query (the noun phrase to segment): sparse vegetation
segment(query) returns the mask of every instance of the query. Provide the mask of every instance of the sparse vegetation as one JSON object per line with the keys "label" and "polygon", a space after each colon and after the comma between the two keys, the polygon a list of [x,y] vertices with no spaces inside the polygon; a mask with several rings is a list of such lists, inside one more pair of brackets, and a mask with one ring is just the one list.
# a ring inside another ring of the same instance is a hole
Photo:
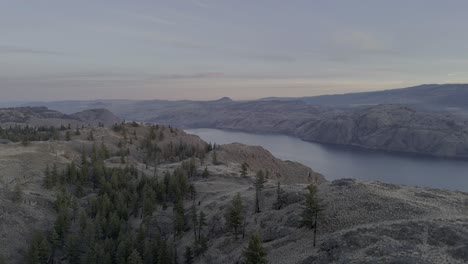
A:
{"label": "sparse vegetation", "polygon": [[248,165],[246,162],[243,162],[241,166],[240,175],[243,177],[247,177]]}
{"label": "sparse vegetation", "polygon": [[258,233],[254,233],[251,237],[248,244],[243,253],[244,257],[244,263],[247,264],[264,264],[268,263],[266,257],[266,252],[264,248],[263,247],[260,236]]}
{"label": "sparse vegetation", "polygon": [[260,203],[262,191],[264,189],[264,185],[266,181],[264,177],[264,173],[263,170],[259,170],[256,175],[254,182],[255,194],[255,213],[260,213]]}
{"label": "sparse vegetation", "polygon": [[229,206],[225,215],[225,219],[227,224],[227,228],[231,230],[234,234],[235,238],[237,239],[238,234],[239,230],[242,225],[243,217],[243,211],[244,207],[240,193],[237,193],[233,199],[232,200],[230,206]]}
{"label": "sparse vegetation", "polygon": [[276,210],[281,210],[285,201],[285,193],[281,186],[280,182],[277,182],[276,195],[276,200],[273,206]]}
{"label": "sparse vegetation", "polygon": [[314,247],[316,244],[317,226],[318,218],[320,213],[323,209],[318,199],[317,194],[317,189],[315,185],[312,184],[307,187],[308,192],[305,197],[305,206],[302,213],[302,221],[305,226],[311,229],[314,229],[314,234],[313,243]]}

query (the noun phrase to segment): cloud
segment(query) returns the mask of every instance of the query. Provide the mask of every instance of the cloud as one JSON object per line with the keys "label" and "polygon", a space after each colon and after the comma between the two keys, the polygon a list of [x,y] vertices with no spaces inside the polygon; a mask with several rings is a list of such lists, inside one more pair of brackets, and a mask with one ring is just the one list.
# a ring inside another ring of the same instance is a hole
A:
{"label": "cloud", "polygon": [[249,54],[248,52],[244,54],[242,54],[242,56],[247,58],[252,59],[270,62],[292,62],[296,61],[296,58],[292,56],[279,54],[269,53],[255,53]]}
{"label": "cloud", "polygon": [[210,6],[210,4],[206,2],[208,1],[198,0],[191,0],[190,2],[194,5],[198,7],[205,8],[211,7]]}
{"label": "cloud", "polygon": [[57,52],[49,51],[48,50],[36,49],[18,46],[10,45],[1,45],[0,43],[0,53],[9,54],[51,54],[55,55],[60,53]]}
{"label": "cloud", "polygon": [[332,34],[329,39],[327,49],[329,54],[328,59],[332,61],[340,62],[353,61],[353,60],[379,56],[390,55],[394,56],[399,55],[399,52],[393,50],[389,44],[381,38],[373,34],[367,32],[356,30],[344,30]]}
{"label": "cloud", "polygon": [[461,76],[465,77],[468,76],[468,72],[451,72],[453,73],[448,73],[447,75],[448,77]]}

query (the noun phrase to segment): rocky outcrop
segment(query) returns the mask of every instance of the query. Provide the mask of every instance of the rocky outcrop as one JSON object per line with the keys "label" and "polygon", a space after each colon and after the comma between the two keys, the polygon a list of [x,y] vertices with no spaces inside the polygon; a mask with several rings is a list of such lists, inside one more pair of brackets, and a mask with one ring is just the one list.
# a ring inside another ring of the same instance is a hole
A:
{"label": "rocky outcrop", "polygon": [[299,163],[291,161],[283,161],[275,157],[267,150],[259,146],[250,146],[237,143],[222,145],[219,150],[216,150],[217,160],[222,163],[226,163],[247,164],[248,170],[253,175],[260,170],[264,170],[268,174],[268,178],[275,181],[279,181],[283,183],[320,183],[325,181],[325,179],[322,175]]}
{"label": "rocky outcrop", "polygon": [[151,121],[166,123],[186,127],[198,127],[228,129],[259,133],[280,133],[298,137],[305,140],[323,143],[349,145],[373,149],[424,154],[434,156],[468,158],[468,120],[457,116],[446,113],[422,112],[403,105],[381,105],[366,107],[338,109],[328,109],[311,106],[303,102],[248,102],[232,104],[225,106],[213,105],[198,109],[184,108],[172,108],[172,112],[155,113]]}
{"label": "rocky outcrop", "polygon": [[305,123],[291,131],[292,134],[307,140],[325,143],[354,145],[361,147],[384,150],[417,153],[447,157],[468,157],[468,121],[445,114],[419,112],[405,106],[395,105],[380,105],[343,113],[322,117]]}

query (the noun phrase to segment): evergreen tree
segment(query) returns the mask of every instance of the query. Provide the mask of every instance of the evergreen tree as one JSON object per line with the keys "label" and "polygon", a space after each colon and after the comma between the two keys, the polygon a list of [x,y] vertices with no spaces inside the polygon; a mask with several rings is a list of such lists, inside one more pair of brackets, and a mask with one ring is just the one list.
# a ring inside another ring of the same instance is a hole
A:
{"label": "evergreen tree", "polygon": [[175,235],[181,236],[185,226],[185,221],[184,212],[183,203],[180,198],[176,203],[174,207],[174,219]]}
{"label": "evergreen tree", "polygon": [[139,253],[135,248],[130,255],[127,260],[127,264],[143,264],[143,261]]}
{"label": "evergreen tree", "polygon": [[88,136],[88,140],[90,141],[94,141],[94,135],[92,130],[91,129]]}
{"label": "evergreen tree", "polygon": [[192,157],[189,162],[189,176],[192,177],[193,177],[195,172],[196,172],[197,167],[196,164],[195,159],[196,158]]}
{"label": "evergreen tree", "polygon": [[214,148],[212,156],[212,161],[213,165],[219,165],[219,161],[218,163],[216,148],[215,150]]}
{"label": "evergreen tree", "polygon": [[58,169],[56,164],[54,163],[53,167],[52,168],[51,176],[52,186],[54,186],[58,183],[56,182],[60,182],[59,174]]}
{"label": "evergreen tree", "polygon": [[206,166],[202,174],[203,179],[204,178],[207,178],[209,176],[209,172]]}
{"label": "evergreen tree", "polygon": [[305,198],[305,206],[302,213],[302,221],[305,226],[312,229],[314,227],[320,208],[317,196],[317,190],[316,186],[311,184],[307,187],[308,191]]}
{"label": "evergreen tree", "polygon": [[28,263],[33,264],[40,264],[47,263],[50,253],[50,246],[47,240],[41,233],[37,232],[35,232],[32,239],[28,253],[27,260]]}
{"label": "evergreen tree", "polygon": [[276,192],[277,198],[275,204],[274,202],[274,207],[276,210],[280,210],[285,202],[284,191],[281,187],[280,182],[277,182],[277,188]]}
{"label": "evergreen tree", "polygon": [[198,217],[195,205],[192,205],[191,210],[191,219],[194,233],[194,237],[195,243],[197,240],[197,235],[198,221]]}
{"label": "evergreen tree", "polygon": [[196,190],[193,184],[190,184],[188,188],[189,188],[190,198],[192,200],[194,200],[196,196]]}
{"label": "evergreen tree", "polygon": [[256,190],[255,197],[255,213],[260,213],[260,203],[261,193],[264,188],[264,184],[266,181],[264,177],[264,175],[263,170],[260,170],[256,175],[256,177],[254,182],[255,192]]}
{"label": "evergreen tree", "polygon": [[57,217],[54,227],[56,232],[60,239],[64,238],[69,229],[71,224],[71,220],[67,208],[60,208]]}
{"label": "evergreen tree", "polygon": [[242,177],[246,177],[247,175],[248,168],[248,164],[245,162],[243,162],[241,166],[241,168],[240,173]]}
{"label": "evergreen tree", "polygon": [[52,179],[50,169],[48,164],[44,172],[44,186],[48,189],[52,188],[54,184]]}
{"label": "evergreen tree", "polygon": [[227,227],[233,230],[236,240],[238,233],[239,229],[241,226],[243,218],[243,206],[242,199],[240,195],[240,193],[237,193],[235,197],[232,199],[231,204],[228,208],[225,217],[227,225]]}
{"label": "evergreen tree", "polygon": [[309,228],[314,229],[313,246],[315,247],[316,243],[317,229],[317,225],[319,213],[323,210],[322,206],[321,206],[317,196],[317,189],[315,185],[312,184],[307,187],[309,193],[306,194],[305,206],[302,213],[302,221],[305,226]]}
{"label": "evergreen tree", "polygon": [[76,235],[72,234],[68,235],[65,240],[65,250],[68,257],[68,262],[71,264],[78,264],[80,261],[80,249],[81,247],[79,239]]}
{"label": "evergreen tree", "polygon": [[190,247],[186,247],[186,249],[184,255],[184,259],[185,259],[184,263],[187,264],[193,264],[194,260],[192,249]]}
{"label": "evergreen tree", "polygon": [[73,184],[74,183],[77,181],[77,168],[74,161],[72,161],[69,168],[69,178],[68,176],[69,183]]}
{"label": "evergreen tree", "polygon": [[264,264],[268,263],[266,257],[267,255],[265,250],[263,247],[261,239],[259,233],[254,233],[256,234],[252,235],[249,241],[248,245],[245,249],[243,253],[244,257],[244,263],[247,264]]}
{"label": "evergreen tree", "polygon": [[22,145],[26,147],[27,146],[29,145],[30,141],[28,136],[23,136],[22,141]]}
{"label": "evergreen tree", "polygon": [[207,225],[206,221],[206,217],[204,212],[202,211],[200,211],[198,221],[198,241],[201,241],[202,239],[201,232],[202,234],[203,227]]}

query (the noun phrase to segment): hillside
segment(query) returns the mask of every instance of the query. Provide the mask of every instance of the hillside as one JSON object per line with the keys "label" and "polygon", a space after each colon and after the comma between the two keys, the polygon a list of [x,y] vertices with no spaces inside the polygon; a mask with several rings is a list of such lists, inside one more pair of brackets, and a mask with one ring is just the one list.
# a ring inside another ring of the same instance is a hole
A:
{"label": "hillside", "polygon": [[[203,155],[207,144],[197,137],[169,127],[130,124],[125,126],[117,125],[112,128],[94,127],[79,128],[79,135],[75,134],[75,128],[70,140],[31,141],[27,146],[20,143],[11,143],[0,146],[0,170],[2,174],[0,181],[0,202],[1,206],[0,225],[0,244],[5,246],[0,247],[0,256],[11,261],[7,263],[24,263],[32,237],[36,232],[47,232],[54,228],[55,219],[57,215],[56,208],[56,201],[60,188],[46,188],[46,167],[50,170],[52,174],[56,173],[57,181],[68,183],[69,179],[62,178],[62,171],[69,172],[71,163],[78,164],[78,171],[83,170],[82,159],[83,151],[91,156],[92,161],[93,151],[105,149],[109,156],[104,160],[105,166],[109,168],[126,168],[130,166],[136,168],[140,175],[157,175],[161,177],[168,171],[173,171],[180,166],[184,155]],[[275,158],[265,150],[258,148],[252,149],[239,145],[245,155],[252,156],[262,152],[262,163],[257,163],[254,159],[251,163],[252,169],[261,166],[271,167],[272,176],[281,172],[286,176],[292,176],[299,171],[306,173],[313,172],[308,168],[299,164],[281,161]],[[210,153],[204,160],[196,159],[197,163],[204,162],[211,173],[217,170],[223,172],[224,178],[239,174],[239,165],[233,160],[229,160],[223,153],[229,153],[230,147],[221,147],[217,150],[221,160],[231,165],[214,165],[209,162]],[[84,191],[87,195],[75,198],[79,204],[86,203],[94,196],[93,190],[85,187]],[[157,164],[148,159],[148,151],[151,147],[156,149],[159,154],[155,156]],[[324,181],[323,176],[313,173],[314,180]],[[151,144],[146,141],[154,132],[155,138]],[[64,139],[65,131],[60,131],[58,138]],[[207,182],[204,178],[197,178],[197,182]],[[75,187],[69,186],[68,190],[74,193]],[[305,176],[302,181],[307,182],[312,181]],[[250,178],[244,178],[242,182],[250,182]],[[249,175],[255,174],[255,171],[249,170]],[[200,174],[203,167],[197,166]],[[17,189],[22,193],[18,198]],[[53,172],[53,167],[57,167],[57,172]]]}
{"label": "hillside", "polygon": [[[343,179],[327,183],[321,175],[300,164],[278,160],[262,148],[237,144],[221,145],[210,151],[207,144],[197,137],[169,127],[129,124],[105,128],[80,128],[80,135],[73,135],[70,141],[31,142],[27,147],[19,143],[0,145],[0,171],[4,172],[0,182],[1,215],[0,220],[0,245],[0,255],[14,263],[24,263],[35,230],[44,232],[56,228],[57,207],[56,197],[65,186],[72,195],[79,183],[68,184],[71,161],[78,165],[78,178],[83,169],[82,162],[83,148],[89,155],[89,166],[95,162],[94,151],[105,156],[101,150],[104,145],[109,155],[104,161],[105,167],[118,169],[135,168],[138,174],[130,174],[129,185],[136,179],[152,182],[164,182],[169,172],[170,182],[181,175],[176,173],[180,168],[196,191],[195,198],[186,197],[183,203],[184,225],[177,237],[174,232],[175,203],[169,202],[165,205],[158,197],[153,202],[152,213],[144,215],[143,208],[128,214],[129,229],[137,234],[142,225],[147,230],[146,241],[157,236],[173,247],[170,252],[182,260],[186,247],[194,247],[194,235],[190,215],[192,204],[205,213],[207,226],[202,232],[208,246],[203,254],[195,256],[195,263],[236,263],[242,260],[242,252],[251,234],[256,231],[260,233],[270,263],[465,263],[468,259],[466,246],[468,242],[468,197],[466,193]],[[303,227],[301,222],[306,186],[311,182],[318,184],[318,196],[324,209],[320,217],[317,238],[317,246],[313,247],[313,230]],[[244,205],[245,237],[239,235],[237,239],[226,225],[225,213],[236,193],[240,193]],[[268,178],[260,200],[261,213],[254,213],[255,190],[253,186],[253,177],[258,169],[267,169],[271,177]],[[87,255],[88,241],[76,245],[79,253],[58,246],[54,258],[60,263],[72,262],[74,254]],[[64,187],[44,188],[46,166],[52,168],[56,163]],[[80,212],[99,194],[90,186],[85,185],[83,196],[74,196]],[[161,150],[156,166],[147,158],[150,148]],[[278,180],[283,191],[280,211],[276,205]],[[75,243],[71,236],[82,220],[76,220],[65,243]],[[243,162],[249,163],[247,177],[240,176],[240,167]],[[108,185],[117,187],[119,179],[109,175]],[[22,194],[18,201],[16,192],[19,185]],[[147,259],[149,253],[141,249],[141,256]],[[193,160],[196,173],[189,172]],[[104,220],[96,216],[92,223]],[[102,191],[111,192],[104,184]],[[88,137],[93,130],[94,141]],[[132,253],[130,247],[126,254]]]}
{"label": "hillside", "polygon": [[183,127],[198,128],[210,128],[229,129],[257,133],[278,133],[298,137],[305,140],[322,143],[350,145],[366,148],[393,151],[416,153],[435,156],[464,158],[468,157],[468,119],[446,113],[432,113],[419,111],[403,105],[382,105],[344,109],[327,109],[314,107],[302,102],[289,101],[283,102],[239,103],[221,107],[210,106],[200,110],[173,109],[170,113],[165,112],[160,114],[155,112],[151,121],[165,123]]}
{"label": "hillside", "polygon": [[5,108],[0,108],[0,125],[7,126],[19,124],[28,124],[34,126],[54,126],[67,125],[69,124],[74,126],[79,125],[96,125],[100,123],[107,125],[109,125],[120,122],[120,118],[117,117],[112,113],[106,109],[92,109],[86,110],[69,115],[41,106],[36,107],[27,107]]}
{"label": "hillside", "polygon": [[293,100],[303,101],[309,104],[332,106],[353,106],[366,105],[389,104],[403,104],[418,108],[436,110],[449,110],[455,108],[460,108],[464,110],[468,110],[468,84],[428,84],[411,87],[378,91],[343,94],[315,96],[310,97],[282,98],[265,98],[260,100],[270,101],[273,100],[282,100],[286,101]]}
{"label": "hillside", "polygon": [[162,123],[184,128],[211,128],[230,129],[258,133],[279,133],[298,137],[305,140],[323,143],[349,145],[379,150],[408,152],[442,157],[463,158],[468,157],[468,99],[468,86],[464,84],[449,84],[445,85],[424,85],[400,89],[362,93],[295,98],[268,98],[252,101],[234,101],[228,98],[211,101],[196,101],[184,100],[180,101],[150,100],[137,101],[131,100],[108,100],[53,102],[44,104],[59,110],[68,111],[99,106],[110,110],[123,119]]}

